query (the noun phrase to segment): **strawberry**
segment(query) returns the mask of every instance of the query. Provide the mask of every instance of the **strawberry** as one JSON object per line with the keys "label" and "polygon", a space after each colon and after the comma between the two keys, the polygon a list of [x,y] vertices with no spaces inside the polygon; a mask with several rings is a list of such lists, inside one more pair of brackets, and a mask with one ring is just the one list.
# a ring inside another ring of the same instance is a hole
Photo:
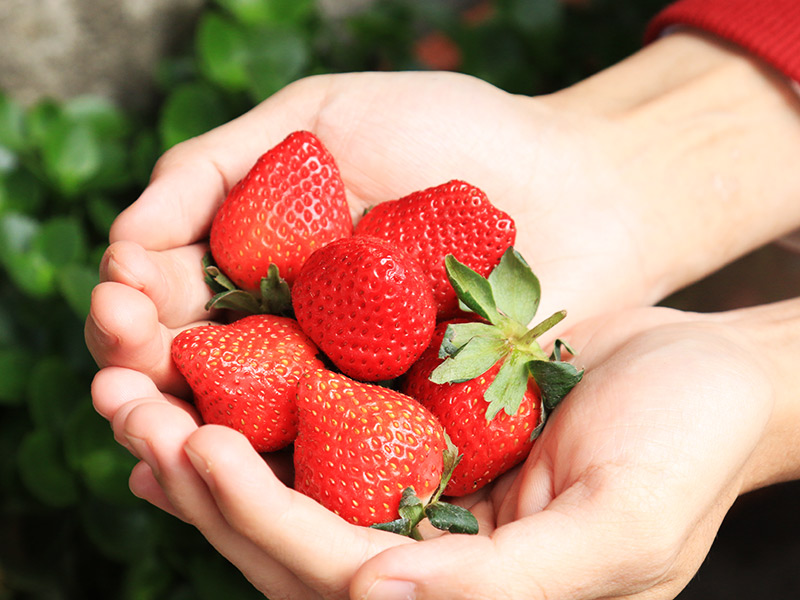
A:
{"label": "strawberry", "polygon": [[342,375],[322,369],[305,373],[299,383],[297,399],[299,426],[294,448],[295,488],[353,524],[372,526],[417,537],[416,525],[426,515],[435,527],[456,532],[477,533],[477,522],[468,512],[438,500],[456,461],[455,452],[436,418],[412,398],[383,387],[357,382]]}
{"label": "strawberry", "polygon": [[503,362],[499,361],[482,374],[468,381],[439,384],[430,381],[430,374],[444,361],[439,356],[439,350],[446,328],[452,323],[443,321],[438,327],[430,346],[406,374],[401,388],[404,393],[417,399],[440,421],[454,444],[464,456],[454,471],[444,493],[451,496],[463,496],[482,487],[523,460],[534,444],[534,433],[540,422],[540,393],[533,378],[529,379],[527,389],[516,412],[512,416],[501,410],[488,423],[486,418],[487,402],[483,396],[497,374]]}
{"label": "strawberry", "polygon": [[348,376],[364,381],[380,381],[394,378],[406,371],[428,345],[434,329],[436,311],[429,285],[418,264],[401,251],[386,241],[366,236],[339,239],[314,252],[304,265],[292,289],[292,301],[296,317],[302,328],[339,369]]}
{"label": "strawberry", "polygon": [[502,255],[515,242],[516,230],[513,220],[509,215],[493,206],[481,190],[463,181],[454,180],[444,184],[413,193],[400,199],[382,203],[371,209],[358,223],[355,230],[356,235],[368,235],[388,240],[404,250],[420,263],[429,278],[437,305],[438,319],[442,320],[457,314],[458,302],[446,274],[444,258],[450,254],[483,276],[487,276],[498,263]]}
{"label": "strawberry", "polygon": [[529,451],[545,423],[548,414],[581,379],[582,373],[571,364],[561,360],[561,349],[569,347],[561,340],[555,340],[553,352],[548,358],[536,339],[564,318],[566,311],[560,311],[528,330],[527,325],[534,317],[540,300],[540,284],[528,265],[514,249],[510,248],[503,255],[497,267],[485,278],[450,255],[445,260],[448,277],[462,303],[477,315],[474,321],[453,321],[440,324],[429,348],[407,374],[402,389],[418,400],[436,415],[463,455],[445,492],[451,495],[463,495],[479,489],[521,461]]}
{"label": "strawberry", "polygon": [[173,361],[192,389],[196,406],[204,422],[225,425],[238,430],[246,436],[258,452],[273,451],[286,446],[294,440],[297,430],[296,389],[301,374],[308,370],[322,367],[317,348],[303,332],[295,321],[284,317],[269,315],[251,315],[227,325],[204,325],[185,330],[175,337],[172,344]]}
{"label": "strawberry", "polygon": [[331,241],[353,234],[353,226],[339,170],[332,156],[317,138],[309,131],[297,131],[261,156],[245,177],[233,186],[213,219],[210,234],[210,248],[217,266],[241,289],[257,293],[262,278],[266,276],[271,264],[275,264],[281,277],[291,284],[308,256],[316,249]]}

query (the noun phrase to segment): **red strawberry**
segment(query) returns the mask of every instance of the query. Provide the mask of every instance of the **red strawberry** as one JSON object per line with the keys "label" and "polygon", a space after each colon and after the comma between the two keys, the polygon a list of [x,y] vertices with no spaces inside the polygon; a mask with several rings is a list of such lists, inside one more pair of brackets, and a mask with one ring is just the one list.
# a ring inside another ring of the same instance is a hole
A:
{"label": "red strawberry", "polygon": [[388,240],[404,250],[420,263],[430,280],[437,306],[439,320],[450,317],[457,313],[458,305],[455,293],[447,278],[444,257],[450,254],[483,276],[487,276],[507,249],[514,244],[516,233],[514,222],[509,215],[493,206],[481,190],[465,182],[454,180],[439,186],[416,192],[399,199],[379,204],[370,210],[355,227],[356,235],[369,235]]}
{"label": "red strawberry", "polygon": [[296,394],[298,380],[305,371],[323,367],[317,356],[318,350],[293,319],[270,315],[251,315],[227,325],[198,326],[181,332],[172,342],[172,359],[193,390],[195,403],[205,423],[226,425],[238,430],[247,437],[258,452],[277,450],[291,443],[296,436],[297,426]]}
{"label": "red strawberry", "polygon": [[433,416],[416,401],[395,391],[375,385],[363,384],[327,370],[317,370],[305,374],[300,381],[297,398],[299,426],[294,448],[295,488],[353,524],[371,525],[397,519],[401,498],[405,489],[411,486],[421,498],[430,497],[437,490],[443,471],[443,454],[447,446],[441,426]]}
{"label": "red strawberry", "polygon": [[463,455],[445,492],[452,495],[463,495],[478,489],[523,459],[544,425],[547,415],[581,379],[582,373],[571,364],[561,360],[561,348],[570,348],[560,340],[556,340],[552,354],[548,357],[536,339],[564,318],[567,312],[560,311],[531,328],[527,328],[538,308],[540,297],[540,284],[528,265],[514,249],[510,248],[503,255],[498,265],[486,279],[449,255],[445,258],[447,274],[463,305],[483,319],[470,322],[446,322],[440,325],[431,346],[408,372],[403,389],[426,406],[436,415]]}
{"label": "red strawberry", "polygon": [[454,444],[463,455],[453,473],[444,493],[453,496],[462,496],[479,489],[523,460],[534,444],[534,432],[540,423],[541,411],[540,395],[535,381],[531,378],[517,410],[512,416],[501,410],[488,422],[486,416],[488,403],[483,394],[494,380],[502,363],[498,362],[483,374],[464,382],[437,384],[430,381],[430,375],[443,361],[439,356],[439,350],[448,322],[439,325],[430,346],[408,372],[402,386],[403,392],[417,399],[437,417]]}
{"label": "red strawberry", "polygon": [[269,265],[274,262],[280,275],[289,283],[293,281],[306,258],[316,249],[333,240],[351,235],[353,228],[342,180],[332,156],[314,135],[306,131],[298,131],[261,156],[246,176],[231,189],[213,221],[210,233],[210,248],[217,265],[240,288],[250,291],[258,291],[261,279],[267,275]]}
{"label": "red strawberry", "polygon": [[302,328],[342,372],[351,377],[365,381],[378,381],[394,378],[406,371],[428,345],[435,326],[435,307],[429,285],[418,264],[386,241],[365,236],[338,239],[313,253],[303,267],[292,289],[292,301],[296,317]]}

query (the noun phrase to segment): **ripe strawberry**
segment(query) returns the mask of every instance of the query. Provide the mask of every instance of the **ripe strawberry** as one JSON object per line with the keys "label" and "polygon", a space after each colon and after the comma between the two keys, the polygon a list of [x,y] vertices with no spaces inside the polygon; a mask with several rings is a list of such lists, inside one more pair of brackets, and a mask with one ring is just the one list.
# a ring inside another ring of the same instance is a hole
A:
{"label": "ripe strawberry", "polygon": [[405,376],[402,387],[404,393],[417,399],[437,417],[454,444],[463,455],[453,473],[444,493],[451,496],[462,496],[479,489],[523,460],[534,444],[534,432],[540,423],[541,409],[540,394],[535,382],[531,377],[517,411],[512,415],[500,410],[488,423],[486,416],[488,403],[483,395],[494,380],[502,363],[498,362],[482,374],[468,381],[439,384],[430,381],[430,374],[444,361],[439,356],[439,349],[446,329],[450,322],[444,322],[438,326],[431,344]]}
{"label": "ripe strawberry", "polygon": [[561,347],[569,348],[562,340],[556,340],[552,355],[548,358],[536,339],[564,318],[566,311],[560,311],[528,330],[527,325],[534,317],[540,298],[539,281],[519,254],[511,247],[503,255],[497,266],[486,279],[450,255],[445,259],[448,276],[461,302],[481,319],[469,322],[444,322],[438,329],[431,346],[408,372],[403,389],[432,411],[464,455],[445,492],[452,495],[463,495],[478,489],[523,459],[544,425],[547,415],[580,380],[583,373],[569,363],[561,361]]}
{"label": "ripe strawberry", "polygon": [[403,198],[379,204],[370,210],[356,226],[355,235],[368,235],[385,239],[404,250],[420,263],[430,280],[437,306],[439,321],[455,315],[458,309],[456,296],[447,278],[444,260],[446,255],[451,254],[458,260],[485,277],[498,263],[503,253],[515,243],[516,229],[511,216],[493,206],[481,190],[465,182],[454,180],[441,185],[413,193]]}
{"label": "ripe strawberry", "polygon": [[314,252],[304,265],[292,289],[292,301],[296,318],[305,332],[344,374],[363,381],[378,381],[394,378],[406,371],[428,345],[435,326],[435,307],[429,285],[418,264],[386,241],[366,236],[359,236],[337,240]]}
{"label": "ripe strawberry", "polygon": [[295,488],[353,524],[371,525],[397,519],[403,491],[411,486],[422,499],[433,495],[442,477],[444,461],[443,454],[447,447],[442,427],[432,415],[414,400],[395,391],[374,385],[360,383],[338,374],[322,369],[305,373],[299,382],[297,399],[299,426],[294,448]]}
{"label": "ripe strawberry", "polygon": [[241,289],[258,292],[261,279],[267,275],[270,264],[276,264],[279,274],[289,283],[293,281],[307,257],[316,249],[333,240],[353,234],[353,227],[342,181],[333,157],[314,135],[306,131],[297,131],[261,156],[245,177],[233,186],[214,218],[210,233],[210,249],[218,267]]}
{"label": "ripe strawberry", "polygon": [[172,342],[172,359],[193,390],[196,406],[204,422],[225,425],[238,430],[246,436],[259,453],[280,449],[293,441],[297,431],[297,415],[296,404],[297,382],[305,371],[322,367],[323,363],[317,357],[318,350],[293,319],[271,315],[251,315],[227,325],[198,326],[181,332]]}

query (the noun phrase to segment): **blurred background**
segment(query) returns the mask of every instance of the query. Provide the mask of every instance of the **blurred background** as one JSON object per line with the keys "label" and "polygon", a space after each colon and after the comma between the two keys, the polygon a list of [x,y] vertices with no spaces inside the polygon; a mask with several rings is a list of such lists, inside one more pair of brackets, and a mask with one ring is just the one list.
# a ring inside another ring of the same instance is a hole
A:
{"label": "blurred background", "polygon": [[[122,600],[241,600],[260,597],[195,531],[132,497],[126,483],[134,460],[114,442],[108,424],[94,413],[88,392],[95,366],[84,346],[82,328],[111,221],[145,186],[156,158],[167,148],[233,118],[293,80],[314,73],[368,70],[445,69],[473,74],[513,93],[538,94],[558,90],[623,58],[639,48],[645,24],[665,0],[4,0],[0,4],[0,261],[0,290],[0,600],[112,598]],[[800,590],[800,539],[796,483],[746,495],[735,504],[705,565],[680,600],[757,598],[796,599]],[[777,245],[762,249],[665,301],[669,306],[702,311],[720,310],[795,296],[800,278],[799,255]]]}

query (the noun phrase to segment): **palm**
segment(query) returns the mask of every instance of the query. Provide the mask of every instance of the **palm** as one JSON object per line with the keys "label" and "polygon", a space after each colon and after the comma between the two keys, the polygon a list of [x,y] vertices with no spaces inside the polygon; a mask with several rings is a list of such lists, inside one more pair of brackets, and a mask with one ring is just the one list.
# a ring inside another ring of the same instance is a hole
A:
{"label": "palm", "polygon": [[567,307],[575,317],[583,317],[611,307],[634,304],[642,300],[636,244],[613,209],[614,199],[636,193],[612,178],[619,171],[608,148],[601,148],[593,136],[590,122],[569,123],[544,100],[509,95],[480,80],[455,74],[390,74],[332,79],[314,126],[337,157],[356,215],[369,205],[454,179],[463,179],[483,189],[493,203],[510,213],[518,224],[517,248],[530,261],[546,289],[543,311]]}

